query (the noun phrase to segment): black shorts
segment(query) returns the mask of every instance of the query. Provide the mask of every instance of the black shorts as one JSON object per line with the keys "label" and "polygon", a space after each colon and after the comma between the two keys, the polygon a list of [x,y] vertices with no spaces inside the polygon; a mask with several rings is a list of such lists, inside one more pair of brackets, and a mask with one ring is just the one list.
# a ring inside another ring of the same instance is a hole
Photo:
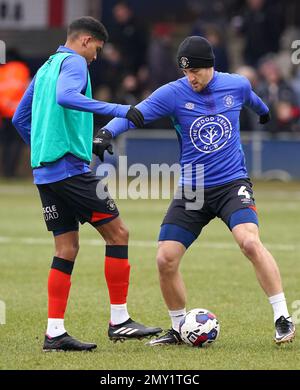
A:
{"label": "black shorts", "polygon": [[220,218],[229,226],[230,217],[237,210],[245,208],[251,208],[255,210],[255,200],[253,196],[252,184],[249,179],[238,179],[223,185],[208,188],[204,190],[204,202],[202,207],[198,210],[186,210],[186,202],[190,202],[192,201],[185,198],[179,199],[174,199],[170,205],[166,215],[161,225],[170,224],[177,225],[193,233],[198,237],[203,227],[216,217]]}
{"label": "black shorts", "polygon": [[[39,191],[43,209],[43,213],[46,224],[49,231],[66,231],[78,228],[78,222],[83,223],[88,222],[94,226],[102,225],[109,222],[118,216],[119,213],[115,203],[108,193],[106,188],[102,183],[100,179],[91,173],[86,173],[74,176],[57,182],[45,184],[37,185]],[[105,197],[99,195],[104,193],[108,195]]]}

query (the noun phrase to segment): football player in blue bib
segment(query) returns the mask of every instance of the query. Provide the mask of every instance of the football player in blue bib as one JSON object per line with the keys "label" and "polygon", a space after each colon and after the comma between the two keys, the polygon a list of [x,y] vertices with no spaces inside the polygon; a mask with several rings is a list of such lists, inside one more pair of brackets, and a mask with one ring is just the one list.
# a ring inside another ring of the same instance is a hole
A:
{"label": "football player in blue bib", "polygon": [[[109,293],[111,315],[107,333],[111,340],[139,339],[156,335],[161,332],[161,328],[145,326],[131,319],[127,309],[127,297],[130,275],[130,264],[128,260],[128,232],[119,215],[117,207],[98,178],[91,171],[89,164],[92,158],[92,150],[101,158],[96,143],[92,149],[93,133],[93,113],[103,115],[112,115],[123,118],[127,118],[138,126],[143,126],[143,118],[141,113],[133,107],[99,101],[92,98],[92,90],[88,67],[98,56],[108,38],[108,34],[103,24],[92,17],[82,17],[72,21],[68,28],[66,44],[59,47],[40,68],[27,89],[13,117],[13,123],[25,142],[30,145],[34,182],[39,190],[45,222],[48,230],[53,232],[55,251],[48,279],[48,322],[43,347],[43,351],[90,351],[98,346],[94,343],[82,342],[69,335],[65,328],[64,319],[68,301],[74,264],[79,250],[79,223],[88,223],[98,231],[106,243],[105,256],[105,276]],[[99,192],[105,195],[101,198]]]}

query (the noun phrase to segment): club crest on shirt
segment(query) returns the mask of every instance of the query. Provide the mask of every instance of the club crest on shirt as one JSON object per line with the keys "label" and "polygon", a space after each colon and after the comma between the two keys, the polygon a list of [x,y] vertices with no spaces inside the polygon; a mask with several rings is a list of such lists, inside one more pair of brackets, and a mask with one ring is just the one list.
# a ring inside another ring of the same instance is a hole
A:
{"label": "club crest on shirt", "polygon": [[222,148],[227,143],[231,136],[232,128],[231,122],[223,115],[219,114],[219,115],[206,116],[202,116],[196,119],[192,124],[190,128],[190,137],[193,144],[195,148],[204,153],[211,153],[216,151]]}
{"label": "club crest on shirt", "polygon": [[225,107],[232,107],[234,104],[234,97],[231,95],[228,95],[224,96],[223,100]]}

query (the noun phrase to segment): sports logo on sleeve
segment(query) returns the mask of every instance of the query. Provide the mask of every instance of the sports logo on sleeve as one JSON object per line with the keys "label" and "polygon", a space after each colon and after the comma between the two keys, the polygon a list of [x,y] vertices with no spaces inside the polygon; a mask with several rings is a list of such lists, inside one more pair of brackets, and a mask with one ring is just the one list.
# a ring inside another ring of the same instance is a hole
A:
{"label": "sports logo on sleeve", "polygon": [[195,148],[204,153],[211,153],[216,151],[220,149],[227,143],[231,136],[232,128],[231,122],[224,116],[219,114],[220,115],[208,116],[202,116],[196,119],[192,124],[190,128],[190,137]]}

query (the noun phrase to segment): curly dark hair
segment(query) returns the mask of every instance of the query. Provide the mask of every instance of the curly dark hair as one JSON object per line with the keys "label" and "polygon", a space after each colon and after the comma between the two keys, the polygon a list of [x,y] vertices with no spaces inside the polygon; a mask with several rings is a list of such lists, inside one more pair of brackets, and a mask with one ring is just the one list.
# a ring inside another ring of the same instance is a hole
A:
{"label": "curly dark hair", "polygon": [[89,33],[95,38],[102,41],[107,42],[108,38],[108,33],[105,27],[101,22],[94,18],[89,16],[84,16],[72,21],[68,28],[67,36],[71,38],[72,36],[76,36],[77,34],[82,32]]}

